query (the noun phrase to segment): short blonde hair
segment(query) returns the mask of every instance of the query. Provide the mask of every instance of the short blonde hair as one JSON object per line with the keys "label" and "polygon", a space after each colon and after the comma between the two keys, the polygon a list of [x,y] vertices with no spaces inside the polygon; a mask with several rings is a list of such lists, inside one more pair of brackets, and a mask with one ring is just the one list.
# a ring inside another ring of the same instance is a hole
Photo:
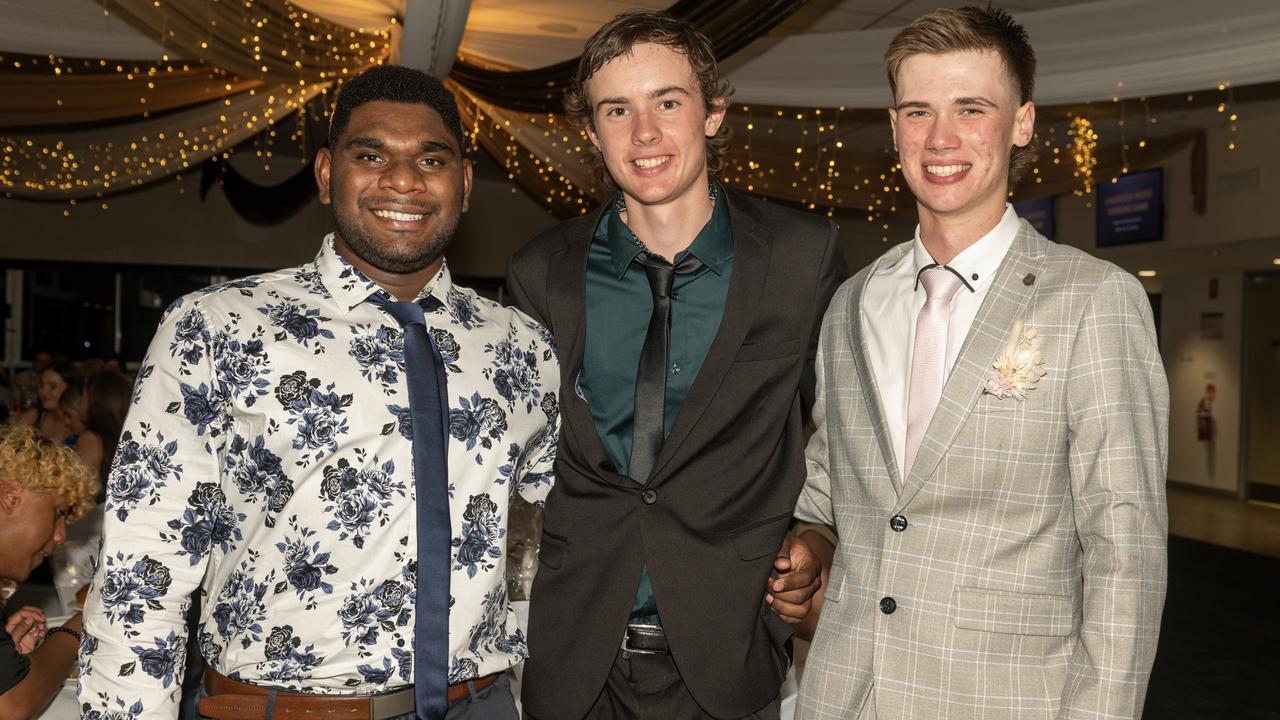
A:
{"label": "short blonde hair", "polygon": [[55,444],[31,426],[15,423],[0,425],[0,483],[12,483],[36,493],[65,499],[69,505],[68,520],[78,519],[91,507],[99,488],[96,472],[86,466],[73,449]]}

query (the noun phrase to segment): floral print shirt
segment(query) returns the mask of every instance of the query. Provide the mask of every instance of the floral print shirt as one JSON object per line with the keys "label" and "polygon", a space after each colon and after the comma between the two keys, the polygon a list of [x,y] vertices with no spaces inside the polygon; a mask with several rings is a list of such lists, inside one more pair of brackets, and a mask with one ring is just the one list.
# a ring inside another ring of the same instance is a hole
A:
{"label": "floral print shirt", "polygon": [[[398,322],[367,300],[383,290],[336,253],[330,235],[313,263],[211,287],[175,301],[160,324],[141,370],[108,483],[103,547],[85,613],[79,691],[84,716],[97,719],[175,717],[185,659],[185,614],[192,591],[204,589],[198,646],[208,664],[226,676],[260,685],[319,693],[378,693],[412,683],[416,559],[415,492],[402,334]],[[448,466],[453,560],[450,594],[450,683],[504,670],[527,655],[525,640],[508,605],[505,583],[505,540],[508,505],[515,492],[540,505],[550,489],[558,426],[558,367],[550,334],[530,318],[453,284],[446,265],[423,291],[441,302],[425,319],[446,366],[449,412]]]}

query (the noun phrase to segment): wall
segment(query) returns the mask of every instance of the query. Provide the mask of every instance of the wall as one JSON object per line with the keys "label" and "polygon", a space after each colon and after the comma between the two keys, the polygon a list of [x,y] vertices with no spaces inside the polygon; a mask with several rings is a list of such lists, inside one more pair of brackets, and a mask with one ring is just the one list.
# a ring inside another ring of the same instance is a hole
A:
{"label": "wall", "polygon": [[[1166,279],[1163,293],[1161,350],[1169,380],[1171,397],[1169,479],[1178,482],[1233,493],[1238,491],[1241,447],[1241,378],[1243,274],[1197,275]],[[1197,404],[1205,393],[1205,385],[1215,384],[1216,394],[1212,408],[1216,436],[1213,442],[1197,441],[1196,414]],[[1222,313],[1222,338],[1210,339],[1202,336],[1201,321],[1203,313]],[[1208,289],[1212,278],[1218,281],[1218,298],[1210,300]]]}

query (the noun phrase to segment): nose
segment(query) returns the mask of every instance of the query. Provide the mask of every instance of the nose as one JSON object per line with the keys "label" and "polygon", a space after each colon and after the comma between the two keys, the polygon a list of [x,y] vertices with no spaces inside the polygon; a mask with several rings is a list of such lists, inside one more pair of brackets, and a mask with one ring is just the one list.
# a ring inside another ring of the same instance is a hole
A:
{"label": "nose", "polygon": [[389,161],[379,178],[379,188],[387,190],[391,190],[403,194],[418,192],[424,189],[424,183],[415,163],[411,161],[394,159]]}
{"label": "nose", "polygon": [[53,544],[55,547],[64,543],[67,537],[66,522],[66,518],[60,515],[59,516],[56,522],[53,540]]}
{"label": "nose", "polygon": [[636,145],[646,145],[651,144],[661,139],[661,131],[652,113],[642,110],[635,113],[635,121],[632,130],[632,142]]}
{"label": "nose", "polygon": [[936,152],[943,152],[954,149],[959,145],[958,137],[954,123],[946,115],[939,115],[933,122],[926,140],[925,149]]}

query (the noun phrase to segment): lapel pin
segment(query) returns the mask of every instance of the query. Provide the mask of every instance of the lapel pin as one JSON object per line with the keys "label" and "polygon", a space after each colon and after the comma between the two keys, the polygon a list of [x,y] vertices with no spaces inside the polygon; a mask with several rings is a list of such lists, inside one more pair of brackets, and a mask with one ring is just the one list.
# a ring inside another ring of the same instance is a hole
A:
{"label": "lapel pin", "polygon": [[1023,284],[1027,286],[1032,285],[1035,281],[1036,277],[1033,273],[1029,273],[1022,278]]}

